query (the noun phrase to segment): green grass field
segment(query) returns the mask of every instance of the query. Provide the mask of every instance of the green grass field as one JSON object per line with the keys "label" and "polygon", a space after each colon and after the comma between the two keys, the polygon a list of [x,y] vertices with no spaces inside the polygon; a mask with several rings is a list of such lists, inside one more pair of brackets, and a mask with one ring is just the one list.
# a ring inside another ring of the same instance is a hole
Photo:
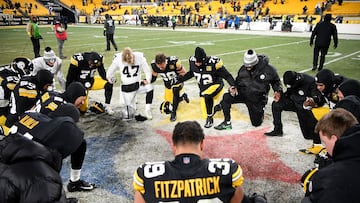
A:
{"label": "green grass field", "polygon": [[[280,76],[287,70],[304,71],[309,70],[312,65],[312,47],[309,46],[309,39],[310,33],[305,37],[272,36],[249,34],[201,32],[191,32],[178,30],[174,31],[169,28],[157,28],[131,27],[121,26],[116,29],[115,40],[121,52],[122,47],[130,46],[133,50],[144,52],[149,64],[157,52],[163,52],[168,55],[176,55],[181,59],[185,68],[188,69],[187,59],[194,54],[194,50],[196,46],[200,46],[204,48],[208,55],[218,56],[222,58],[226,67],[235,76],[238,69],[242,63],[243,55],[246,50],[250,48],[255,49],[258,54],[265,54],[269,56],[271,64],[277,68]],[[89,51],[96,51],[104,55],[105,69],[111,64],[114,51],[105,52],[105,37],[102,35],[103,31],[102,25],[94,26],[70,25],[68,29],[68,39],[65,43],[64,48],[64,54],[69,57],[63,60],[63,71],[66,76],[70,56],[75,53]],[[337,50],[330,47],[325,66],[337,73],[351,78],[360,79],[360,40],[352,40],[340,38]],[[31,41],[27,37],[24,26],[22,27],[4,27],[0,28],[1,55],[0,64],[8,64],[16,57],[20,56],[33,57]],[[54,34],[49,26],[41,26],[40,30],[44,40],[41,41],[41,56],[46,46],[51,46],[57,53],[57,42]],[[316,72],[308,71],[313,76]]]}

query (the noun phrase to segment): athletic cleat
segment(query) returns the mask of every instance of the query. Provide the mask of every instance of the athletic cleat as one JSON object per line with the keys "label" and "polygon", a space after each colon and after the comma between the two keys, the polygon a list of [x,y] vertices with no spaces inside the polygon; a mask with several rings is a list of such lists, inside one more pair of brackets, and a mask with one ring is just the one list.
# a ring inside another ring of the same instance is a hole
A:
{"label": "athletic cleat", "polygon": [[176,121],[177,116],[176,118],[176,112],[172,112],[170,115],[170,121],[172,122]]}
{"label": "athletic cleat", "polygon": [[318,154],[322,151],[324,147],[321,145],[313,145],[312,147],[305,149],[300,149],[299,151],[305,154],[313,155],[317,155]]}
{"label": "athletic cleat", "polygon": [[187,103],[191,102],[190,101],[187,94],[185,92],[182,96],[182,99]]}
{"label": "athletic cleat", "polygon": [[231,122],[223,121],[222,123],[217,126],[213,127],[217,130],[231,130],[232,128]]}
{"label": "athletic cleat", "polygon": [[207,123],[203,126],[206,128],[209,128],[213,126],[213,118],[210,116],[208,116],[206,122]]}
{"label": "athletic cleat", "polygon": [[315,66],[313,66],[311,70],[313,71],[317,70],[317,67]]}
{"label": "athletic cleat", "polygon": [[106,104],[105,106],[105,110],[107,114],[112,115],[115,113],[112,109],[109,104]]}
{"label": "athletic cleat", "polygon": [[145,111],[145,116],[148,120],[152,120],[153,116],[152,118],[152,113],[150,109],[149,109]]}
{"label": "athletic cleat", "polygon": [[283,131],[282,130],[278,131],[274,130],[270,132],[267,132],[263,133],[267,136],[274,136],[272,137],[277,136],[283,136]]}
{"label": "athletic cleat", "polygon": [[79,202],[77,198],[69,197],[71,198],[66,198],[66,203],[78,203]]}
{"label": "athletic cleat", "polygon": [[80,180],[73,182],[70,180],[67,186],[67,188],[69,192],[82,191],[90,191],[96,188],[95,184],[86,182],[87,181],[81,180]]}

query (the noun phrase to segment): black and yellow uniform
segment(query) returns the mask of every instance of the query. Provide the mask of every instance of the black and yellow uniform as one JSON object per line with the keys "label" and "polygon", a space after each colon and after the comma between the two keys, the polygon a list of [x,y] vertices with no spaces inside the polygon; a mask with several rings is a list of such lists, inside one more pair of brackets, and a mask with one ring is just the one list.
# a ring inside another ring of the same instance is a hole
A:
{"label": "black and yellow uniform", "polygon": [[8,115],[9,111],[9,104],[11,92],[13,91],[16,85],[20,79],[20,77],[19,73],[13,70],[10,65],[8,65],[0,67],[0,85],[1,83],[0,90],[0,125],[4,125],[6,120],[6,116]]}
{"label": "black and yellow uniform", "polygon": [[37,72],[37,76],[26,76],[22,77],[15,87],[11,94],[10,103],[10,112],[7,117],[6,124],[7,127],[11,127],[18,119],[19,116],[27,110],[31,109],[35,105],[37,101],[43,93],[47,91],[47,87],[53,83],[53,76],[50,71],[44,69]]}
{"label": "black and yellow uniform", "polygon": [[50,117],[44,114],[36,112],[25,112],[19,117],[19,121],[15,122],[10,130],[10,134],[19,133],[50,148],[55,149],[62,155],[62,158],[64,158],[78,150],[84,141],[84,134],[82,130],[78,128],[75,122],[72,117],[68,116],[58,116]]}
{"label": "black and yellow uniform", "polygon": [[[195,56],[191,56],[189,59],[189,63],[190,69],[184,76],[184,77],[179,79],[180,82],[187,80],[195,76],[200,90],[200,102],[202,113],[203,118],[207,118],[207,124],[204,126],[207,128],[211,127],[213,123],[212,119],[214,103],[219,103],[222,96],[224,92],[224,85],[223,78],[228,82],[230,86],[235,86],[235,81],[233,77],[224,66],[222,59],[212,56],[206,56],[205,52],[201,47],[197,47],[195,51]],[[200,66],[195,64],[201,62]]]}
{"label": "black and yellow uniform", "polygon": [[[96,90],[105,89],[105,103],[110,105],[113,89],[113,85],[107,81],[106,76],[106,72],[103,63],[103,56],[95,52],[85,52],[83,53],[78,53],[73,55],[71,59],[66,80],[66,88],[71,83],[75,81],[81,82],[88,90]],[[80,112],[86,112],[88,105],[88,94],[84,105],[80,107]],[[94,76],[97,70],[100,76]]]}
{"label": "black and yellow uniform", "polygon": [[148,162],[142,165],[135,171],[133,184],[134,190],[140,192],[146,202],[167,202],[171,201],[175,202],[190,203],[199,202],[199,200],[219,200],[216,202],[229,202],[233,195],[237,187],[241,186],[243,182],[242,169],[236,162],[230,159],[201,159],[198,155],[192,154],[180,154],[182,155],[177,155],[173,161],[154,162],[152,163]]}
{"label": "black and yellow uniform", "polygon": [[177,80],[180,75],[179,70],[180,72],[183,68],[183,67],[180,60],[175,56],[168,56],[170,57],[166,57],[166,66],[164,70],[160,69],[153,60],[151,63],[151,67],[153,71],[152,77],[152,82],[156,82],[157,75],[161,76],[163,80],[165,88],[164,100],[165,102],[169,102],[172,104],[173,108],[172,112],[176,112],[179,102],[182,101],[185,95],[180,96],[181,91],[182,92],[184,84],[182,83],[177,83]]}

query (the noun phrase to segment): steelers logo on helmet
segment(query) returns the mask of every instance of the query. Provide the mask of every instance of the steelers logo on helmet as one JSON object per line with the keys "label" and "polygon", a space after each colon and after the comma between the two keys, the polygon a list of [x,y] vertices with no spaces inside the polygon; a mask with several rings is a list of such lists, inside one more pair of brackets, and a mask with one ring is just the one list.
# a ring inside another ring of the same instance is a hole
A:
{"label": "steelers logo on helmet", "polygon": [[161,113],[170,114],[172,111],[173,113],[173,107],[172,103],[168,102],[169,101],[165,101],[161,103],[160,107],[160,111]]}
{"label": "steelers logo on helmet", "polygon": [[12,62],[11,65],[14,70],[18,72],[21,76],[30,74],[33,69],[33,65],[30,59],[29,58],[21,57],[17,57],[19,58],[15,58]]}
{"label": "steelers logo on helmet", "polygon": [[95,52],[91,52],[89,58],[89,64],[92,66],[101,66],[102,62],[102,55],[99,54]]}

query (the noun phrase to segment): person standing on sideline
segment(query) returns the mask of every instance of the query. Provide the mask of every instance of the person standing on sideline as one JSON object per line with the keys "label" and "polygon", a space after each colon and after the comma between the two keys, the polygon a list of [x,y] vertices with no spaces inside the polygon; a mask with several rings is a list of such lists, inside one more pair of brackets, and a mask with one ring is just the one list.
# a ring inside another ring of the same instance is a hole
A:
{"label": "person standing on sideline", "polygon": [[58,46],[58,50],[60,59],[64,59],[67,57],[63,55],[63,46],[66,39],[67,41],[67,24],[64,22],[62,22],[60,17],[58,17],[55,22],[54,30],[56,38],[57,38]]}
{"label": "person standing on sideline", "polygon": [[[310,46],[314,45],[313,44],[314,39],[315,37],[315,44],[313,52],[313,65],[312,69],[314,72],[317,68],[319,71],[323,69],[323,66],[325,61],[325,57],[328,51],[332,36],[334,43],[334,49],[336,49],[338,45],[338,37],[336,25],[330,22],[332,18],[331,14],[326,14],[322,22],[321,22],[317,24],[312,32],[310,39]],[[318,60],[319,54],[320,52],[320,58],[319,67],[317,66],[318,64]]]}
{"label": "person standing on sideline", "polygon": [[213,126],[213,118],[214,112],[216,112],[214,108],[215,104],[219,103],[222,96],[224,92],[224,85],[223,78],[227,81],[230,86],[229,90],[231,94],[237,94],[237,90],[235,86],[235,81],[233,77],[225,67],[222,59],[218,57],[214,56],[207,56],[203,48],[197,46],[195,50],[195,55],[189,58],[189,63],[190,69],[184,76],[179,78],[177,83],[183,82],[193,77],[195,77],[197,81],[200,92],[200,105],[202,113],[202,117],[207,119],[204,128],[209,128]]}
{"label": "person standing on sideline", "polygon": [[[173,131],[172,139],[175,153],[175,157],[173,161],[150,162],[146,162],[136,169],[134,176],[133,185],[135,193],[134,198],[134,203],[157,202],[212,202],[247,203],[251,202],[250,198],[244,194],[242,186],[244,180],[242,168],[234,160],[221,158],[213,159],[203,159],[204,142],[205,136],[203,130],[198,122],[194,121],[177,122]],[[267,202],[264,197],[261,202]]]}
{"label": "person standing on sideline", "polygon": [[342,202],[358,202],[359,200],[358,193],[360,190],[359,184],[360,180],[359,172],[360,168],[360,150],[359,146],[360,142],[360,125],[356,118],[348,111],[339,107],[338,109],[333,110],[320,119],[316,126],[315,130],[319,133],[321,139],[325,145],[327,151],[332,159],[332,163],[315,171],[313,175],[307,179],[308,186],[306,190],[306,194],[301,203],[319,203]]}
{"label": "person standing on sideline", "polygon": [[217,110],[223,110],[224,118],[223,122],[214,128],[218,130],[232,129],[230,112],[232,103],[245,103],[248,109],[251,122],[253,126],[259,126],[262,124],[264,117],[264,108],[268,101],[268,94],[271,86],[274,92],[274,100],[276,103],[280,99],[282,92],[282,85],[277,70],[273,66],[269,64],[269,58],[264,55],[257,55],[254,50],[250,49],[244,53],[244,63],[239,70],[236,79],[236,86],[239,94],[233,95],[230,93],[225,93],[219,106],[214,108]]}
{"label": "person standing on sideline", "polygon": [[115,51],[119,50],[118,49],[116,44],[114,40],[115,24],[112,18],[109,14],[105,14],[104,31],[104,36],[106,36],[106,51],[110,51],[110,41],[114,47]]}
{"label": "person standing on sideline", "polygon": [[30,16],[30,20],[28,24],[27,25],[26,31],[31,40],[33,47],[34,56],[35,58],[40,57],[40,39],[42,39],[38,25],[38,18],[35,16]]}

